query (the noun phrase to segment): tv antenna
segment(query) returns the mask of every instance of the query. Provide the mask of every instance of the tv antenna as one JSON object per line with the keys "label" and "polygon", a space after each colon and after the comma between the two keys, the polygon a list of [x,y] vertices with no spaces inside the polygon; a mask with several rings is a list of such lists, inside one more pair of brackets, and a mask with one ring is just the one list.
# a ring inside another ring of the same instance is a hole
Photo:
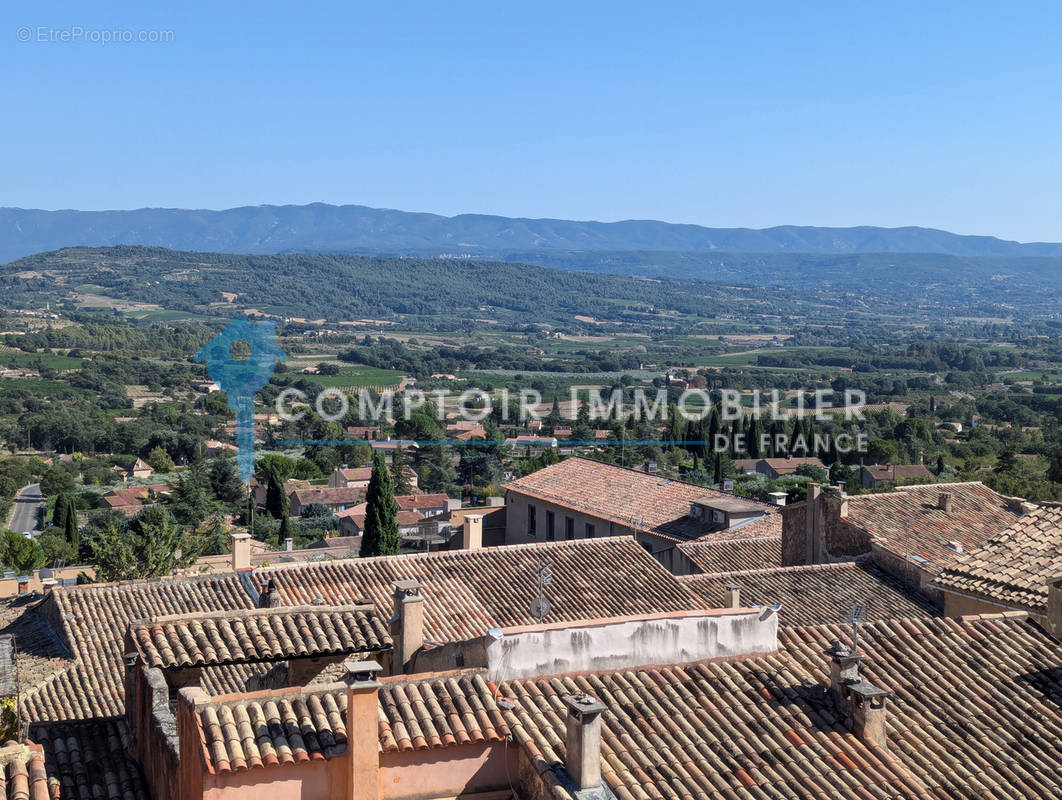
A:
{"label": "tv antenna", "polygon": [[852,655],[859,655],[859,631],[861,626],[865,624],[867,617],[867,608],[865,603],[859,602],[855,602],[851,607],[846,616],[845,621],[852,626]]}
{"label": "tv antenna", "polygon": [[548,558],[544,559],[540,554],[534,570],[537,587],[537,594],[531,604],[531,613],[541,624],[550,611],[550,603],[545,594],[545,589],[552,584],[553,579],[551,563]]}

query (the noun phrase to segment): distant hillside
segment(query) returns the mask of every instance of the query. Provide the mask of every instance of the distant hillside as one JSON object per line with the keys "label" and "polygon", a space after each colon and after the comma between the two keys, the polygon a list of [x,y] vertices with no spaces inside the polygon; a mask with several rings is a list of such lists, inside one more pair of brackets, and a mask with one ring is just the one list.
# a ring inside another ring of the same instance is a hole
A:
{"label": "distant hillside", "polygon": [[737,298],[731,288],[696,280],[660,280],[564,271],[519,264],[463,260],[392,258],[321,254],[243,255],[175,251],[161,248],[123,246],[114,248],[72,248],[34,255],[0,267],[0,296],[5,307],[41,307],[46,303],[130,310],[131,305],[226,317],[250,309],[277,315],[343,321],[411,316],[448,328],[482,324],[572,322],[576,316],[645,322],[673,313],[702,316],[725,312],[752,315],[769,308],[801,308],[800,294],[779,288]]}
{"label": "distant hillside", "polygon": [[348,205],[313,204],[302,206],[252,206],[219,211],[170,209],[147,209],[101,212],[0,209],[0,263],[38,252],[73,246],[147,245],[186,250],[247,253],[344,252],[398,255],[428,250],[432,255],[461,254],[491,259],[515,251],[677,251],[691,252],[856,254],[865,253],[929,253],[971,257],[996,256],[1062,256],[1062,244],[1022,244],[986,236],[962,236],[934,229],[861,227],[837,228],[784,226],[758,230],[741,228],[719,229],[654,221],[593,222],[546,219],[525,219],[469,214],[452,217]]}

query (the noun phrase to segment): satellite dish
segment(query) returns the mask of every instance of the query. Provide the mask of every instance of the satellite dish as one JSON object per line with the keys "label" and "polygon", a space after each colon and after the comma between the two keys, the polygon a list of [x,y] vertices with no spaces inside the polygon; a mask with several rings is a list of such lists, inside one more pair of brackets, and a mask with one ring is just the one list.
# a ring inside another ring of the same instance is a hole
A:
{"label": "satellite dish", "polygon": [[532,601],[531,608],[531,614],[537,618],[540,622],[550,613],[550,604],[547,598],[539,596]]}

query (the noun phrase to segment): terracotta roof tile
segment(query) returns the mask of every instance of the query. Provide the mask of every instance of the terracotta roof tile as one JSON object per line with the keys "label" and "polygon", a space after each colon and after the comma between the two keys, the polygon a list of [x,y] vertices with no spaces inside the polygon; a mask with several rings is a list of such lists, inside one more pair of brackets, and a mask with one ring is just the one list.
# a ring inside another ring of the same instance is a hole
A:
{"label": "terracotta roof tile", "polygon": [[[1058,796],[1062,790],[1062,763],[1059,758],[1062,739],[1062,663],[1057,642],[1019,613],[963,620],[928,618],[879,621],[863,627],[859,646],[865,658],[862,673],[867,681],[892,692],[887,709],[890,750],[935,798],[978,797],[1041,798]],[[780,654],[811,669],[815,681],[825,682],[829,668],[821,651],[837,638],[848,638],[839,625],[780,629]]]}
{"label": "terracotta roof tile", "polygon": [[301,657],[312,657],[384,651],[392,646],[391,636],[371,606],[305,606],[231,611],[211,614],[187,615],[136,622],[130,625],[130,636],[144,663],[151,667],[170,668],[282,660]]}
{"label": "terracotta roof tile", "polygon": [[42,745],[46,754],[45,765],[49,782],[58,789],[60,798],[90,798],[102,800],[149,800],[150,796],[140,768],[126,753],[131,736],[124,719],[114,719],[101,719],[84,722],[38,724],[30,727],[30,737]]}
{"label": "terracotta roof tile", "polygon": [[50,800],[49,783],[45,767],[45,754],[41,746],[31,742],[23,744],[12,741],[0,748],[0,797],[9,800]]}
{"label": "terracotta roof tile", "polygon": [[1024,608],[1043,614],[1046,610],[1048,579],[1058,577],[1062,572],[1062,505],[1044,505],[1024,515],[1008,528],[990,539],[981,547],[957,556],[933,582],[938,587],[977,596],[1009,606]]}
{"label": "terracotta roof tile", "polygon": [[[846,521],[881,539],[881,544],[885,549],[904,557],[914,554],[924,559],[927,568],[937,571],[954,560],[955,553],[947,544],[953,540],[968,550],[977,547],[1015,522],[1020,513],[1019,506],[981,483],[973,482],[902,487],[885,494],[849,495]],[[948,513],[940,508],[939,499],[944,494],[950,495],[953,509]]]}
{"label": "terracotta roof tile", "polygon": [[123,636],[129,623],[135,620],[215,611],[253,608],[250,598],[236,574],[220,576],[187,577],[72,587],[56,587],[36,613],[47,620],[74,656],[74,664],[47,679],[28,693],[25,701],[27,719],[39,721],[119,716],[124,710]]}
{"label": "terracotta roof tile", "polygon": [[[707,498],[733,500],[735,496],[680,481],[574,456],[525,476],[506,485],[508,490],[640,530],[681,541],[697,539],[713,530],[703,521],[689,518],[692,501]],[[717,535],[730,538],[748,538],[740,533],[742,526],[729,531],[720,531]],[[778,512],[778,507],[758,503],[764,513],[774,515]]]}
{"label": "terracotta roof tile", "polygon": [[866,603],[869,621],[888,618],[936,616],[937,611],[931,600],[923,594],[914,590],[866,558],[858,562],[741,571],[679,578],[685,585],[705,599],[710,606],[723,607],[727,600],[727,583],[741,586],[741,605],[768,605],[781,602],[780,624],[788,626],[837,623],[856,602]]}
{"label": "terracotta roof tile", "polygon": [[328,603],[350,603],[367,597],[384,614],[393,607],[393,582],[413,578],[423,583],[425,636],[433,641],[462,641],[482,635],[490,627],[536,624],[529,605],[538,590],[534,569],[540,558],[551,560],[553,583],[546,591],[552,607],[550,621],[575,620],[702,608],[704,603],[688,591],[630,536],[593,539],[324,562],[274,567],[255,571],[253,578],[258,589],[272,579],[281,599],[288,604],[310,604],[319,598]]}

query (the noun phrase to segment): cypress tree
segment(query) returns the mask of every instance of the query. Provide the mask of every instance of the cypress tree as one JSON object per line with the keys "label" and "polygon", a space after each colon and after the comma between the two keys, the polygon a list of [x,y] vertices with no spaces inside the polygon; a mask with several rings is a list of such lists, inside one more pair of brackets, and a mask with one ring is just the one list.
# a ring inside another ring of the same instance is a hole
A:
{"label": "cypress tree", "polygon": [[52,521],[53,526],[57,528],[65,528],[66,524],[66,518],[68,511],[68,496],[64,493],[57,495],[53,510]]}
{"label": "cypress tree", "polygon": [[71,504],[67,504],[64,526],[64,532],[66,541],[72,545],[77,552],[80,547],[79,529],[76,508]]}
{"label": "cypress tree", "polygon": [[401,543],[397,520],[398,506],[394,496],[394,486],[382,453],[375,453],[373,460],[373,467],[366,497],[366,507],[365,526],[360,555],[366,557],[381,555],[392,555],[400,553]]}

